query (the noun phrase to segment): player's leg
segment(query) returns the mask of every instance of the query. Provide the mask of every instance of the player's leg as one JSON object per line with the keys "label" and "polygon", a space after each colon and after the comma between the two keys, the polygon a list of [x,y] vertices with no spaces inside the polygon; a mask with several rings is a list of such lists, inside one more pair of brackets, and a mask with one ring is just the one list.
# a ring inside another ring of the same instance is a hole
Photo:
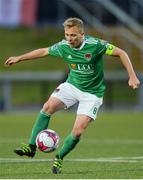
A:
{"label": "player's leg", "polygon": [[59,151],[58,152],[55,159],[53,164],[52,171],[55,175],[56,174],[61,172],[62,165],[62,161],[65,156],[72,150],[74,149],[77,144],[80,140],[80,136],[82,135],[84,131],[92,120],[92,118],[88,116],[84,115],[77,115],[75,123],[72,130],[71,134],[68,135],[65,140],[63,145]]}
{"label": "player's leg", "polygon": [[50,97],[49,99],[44,105],[38,116],[36,121],[33,127],[30,139],[29,140],[29,144],[36,145],[36,142],[35,142],[37,134],[42,130],[47,129],[45,128],[49,128],[48,127],[50,120],[52,114],[61,109],[64,109],[65,106],[63,102],[57,98],[55,97]]}
{"label": "player's leg", "polygon": [[40,112],[34,125],[32,131],[29,141],[29,144],[27,145],[23,145],[19,148],[15,149],[15,153],[21,156],[24,155],[31,157],[35,156],[36,148],[35,140],[38,133],[40,131],[47,128],[50,120],[51,115],[55,112],[61,109],[70,107],[72,105],[75,103],[76,103],[76,99],[74,99],[71,92],[71,88],[70,88],[68,83],[63,83],[59,85],[59,86],[52,94],[49,99],[44,105],[41,112]]}
{"label": "player's leg", "polygon": [[57,155],[54,162],[52,171],[54,172],[52,173],[57,173],[61,172],[61,165],[62,160],[76,145],[79,141],[82,134],[91,121],[96,119],[97,114],[98,110],[102,103],[102,98],[99,98],[94,95],[88,93],[82,92],[79,90],[75,88],[74,87],[74,91],[75,91],[77,95],[79,100],[79,104],[77,112],[77,117],[71,134],[66,138],[62,147],[57,154]]}
{"label": "player's leg", "polygon": [[80,141],[80,137],[83,133],[84,131],[92,120],[93,119],[85,115],[77,115],[76,120],[73,127],[71,134],[67,136],[67,137],[64,142],[64,144],[57,154],[57,156],[59,156],[62,160],[73,148],[74,150],[75,145]]}
{"label": "player's leg", "polygon": [[50,97],[49,99],[44,105],[37,118],[33,127],[31,135],[29,140],[29,144],[22,144],[21,147],[15,149],[14,152],[19,155],[21,156],[25,155],[31,157],[33,157],[35,155],[36,149],[36,142],[35,142],[37,134],[42,130],[48,128],[49,123],[51,115],[55,112],[59,110],[64,108],[65,106],[63,102],[57,98],[55,97]]}

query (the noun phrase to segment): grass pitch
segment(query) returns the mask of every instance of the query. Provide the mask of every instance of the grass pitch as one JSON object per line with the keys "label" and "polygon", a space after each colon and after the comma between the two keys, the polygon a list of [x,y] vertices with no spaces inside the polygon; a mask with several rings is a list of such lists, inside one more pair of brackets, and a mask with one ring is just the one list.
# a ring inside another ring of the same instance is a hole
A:
{"label": "grass pitch", "polygon": [[[36,114],[0,114],[0,178],[9,179],[23,179],[21,178],[30,179],[65,179],[105,179],[115,179],[119,178],[126,179],[139,179],[143,178],[143,130],[142,132],[143,123],[142,119],[143,113],[132,112],[126,113],[106,113],[100,112],[96,121],[91,124],[86,131],[81,139],[81,141],[73,151],[68,155],[66,157],[64,161],[62,173],[58,175],[55,175],[51,173],[52,160],[56,152],[45,154],[38,151],[35,158],[31,159],[24,157],[18,157],[13,153],[13,149],[18,146],[20,142],[27,142],[33,124],[35,120]],[[71,128],[74,122],[75,114],[62,112],[54,115],[49,126],[52,129],[58,132],[61,138],[61,145],[66,135],[70,133]]]}

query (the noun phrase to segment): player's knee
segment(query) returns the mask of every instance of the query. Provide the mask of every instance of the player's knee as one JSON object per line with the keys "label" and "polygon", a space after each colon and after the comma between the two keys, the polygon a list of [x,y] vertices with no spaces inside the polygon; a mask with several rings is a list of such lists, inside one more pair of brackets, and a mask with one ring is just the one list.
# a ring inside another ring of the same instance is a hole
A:
{"label": "player's knee", "polygon": [[47,113],[49,114],[53,114],[55,111],[55,107],[51,104],[47,102],[45,103],[44,104],[42,110]]}

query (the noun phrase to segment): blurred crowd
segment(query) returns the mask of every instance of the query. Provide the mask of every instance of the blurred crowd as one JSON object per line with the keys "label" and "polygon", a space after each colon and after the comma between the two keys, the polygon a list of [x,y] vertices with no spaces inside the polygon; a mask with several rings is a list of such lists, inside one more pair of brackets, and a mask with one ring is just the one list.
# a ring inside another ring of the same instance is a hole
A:
{"label": "blurred crowd", "polygon": [[[25,26],[46,25],[57,25],[64,21],[64,19],[70,16],[79,16],[81,15],[76,13],[72,7],[63,0],[10,0],[0,0],[0,26],[18,26],[20,25]],[[117,18],[102,5],[98,1],[94,0],[74,0],[74,1],[82,6],[87,10],[94,16],[99,19],[102,23],[111,25],[112,24],[118,24],[119,22]],[[143,9],[143,4],[142,0],[109,0],[123,10],[126,13],[137,21],[142,24],[143,22],[143,14],[142,7]]]}

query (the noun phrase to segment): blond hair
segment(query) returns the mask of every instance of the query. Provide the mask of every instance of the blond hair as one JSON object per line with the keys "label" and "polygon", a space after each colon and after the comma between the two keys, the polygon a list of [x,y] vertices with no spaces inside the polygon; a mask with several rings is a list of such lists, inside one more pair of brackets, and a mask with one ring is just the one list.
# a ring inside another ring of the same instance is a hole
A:
{"label": "blond hair", "polygon": [[66,19],[64,23],[63,22],[64,29],[66,27],[70,28],[75,26],[79,28],[78,29],[81,31],[79,32],[84,32],[84,24],[82,20],[78,18],[74,17],[73,19],[72,17],[67,19]]}

